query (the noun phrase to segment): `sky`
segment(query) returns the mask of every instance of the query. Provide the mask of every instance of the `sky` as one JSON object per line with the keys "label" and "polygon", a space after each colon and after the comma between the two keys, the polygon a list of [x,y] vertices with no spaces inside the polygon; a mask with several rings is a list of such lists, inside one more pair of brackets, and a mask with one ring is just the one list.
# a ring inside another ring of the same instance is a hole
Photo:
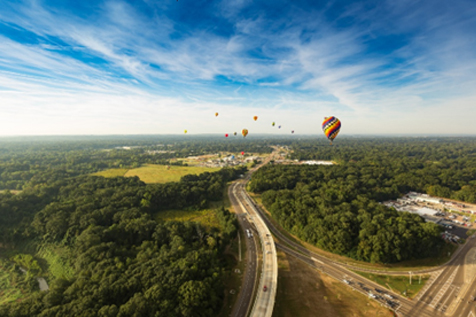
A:
{"label": "sky", "polygon": [[316,1],[248,0],[181,0],[91,1],[87,0],[21,1],[2,0],[0,8],[0,136],[16,135],[111,134],[181,134],[186,129],[189,134],[214,133],[231,133],[246,128],[250,133],[291,134],[314,134],[322,136],[321,123],[325,117],[335,116],[343,122],[340,135],[371,134],[476,134],[476,3],[472,0],[443,1],[439,0]]}

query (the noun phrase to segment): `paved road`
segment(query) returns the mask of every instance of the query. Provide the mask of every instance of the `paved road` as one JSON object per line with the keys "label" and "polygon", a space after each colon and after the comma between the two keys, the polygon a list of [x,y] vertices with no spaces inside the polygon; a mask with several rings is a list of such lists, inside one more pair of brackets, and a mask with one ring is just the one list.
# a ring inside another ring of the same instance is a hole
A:
{"label": "paved road", "polygon": [[241,239],[246,242],[246,253],[245,258],[247,262],[241,289],[240,291],[231,316],[236,317],[248,316],[254,298],[253,293],[255,289],[255,285],[257,280],[257,269],[258,265],[257,256],[257,251],[258,247],[255,235],[249,239],[246,233],[246,229],[252,230],[253,228],[246,218],[246,210],[242,206],[233,192],[236,191],[236,187],[239,183],[233,183],[229,188],[228,193],[231,203],[237,215],[240,226],[244,234],[245,239]]}
{"label": "paved road", "polygon": [[[462,316],[467,317],[471,310],[476,317],[476,302],[466,303],[470,295],[476,295],[476,294],[459,294],[464,284],[464,260],[471,248],[476,247],[476,239],[468,239],[467,243],[458,249],[454,256],[449,262],[442,266],[412,273],[428,273],[432,275],[428,285],[415,300],[410,300],[389,291],[385,291],[398,299],[397,305],[391,308],[397,312],[399,316]],[[270,231],[274,234],[281,243],[278,247],[289,254],[297,257],[301,259],[307,258],[307,263],[309,263],[333,277],[342,281],[348,277],[357,283],[361,283],[360,288],[368,293],[369,291],[375,294],[375,288],[383,288],[376,284],[350,271],[352,269],[363,271],[362,269],[336,262],[318,254],[312,252],[301,245],[289,239],[278,230],[269,220],[261,209],[256,206],[255,207],[261,215]],[[375,299],[384,305],[390,306],[386,297]],[[471,280],[473,284],[468,289],[474,293],[476,290],[476,281]],[[398,275],[405,274],[405,272],[386,272],[383,274],[394,275]],[[381,274],[384,272],[376,271]]]}
{"label": "paved road", "polygon": [[[414,300],[410,300],[383,288],[379,285],[351,271],[351,269],[362,271],[371,271],[377,273],[391,275],[400,275],[406,272],[385,272],[373,270],[367,270],[337,262],[310,251],[301,245],[289,239],[278,230],[269,220],[264,212],[248,197],[243,188],[244,181],[239,188],[240,196],[234,198],[241,201],[243,205],[247,205],[248,212],[258,214],[265,225],[277,238],[280,242],[277,247],[288,254],[294,256],[330,276],[347,284],[354,289],[364,294],[376,296],[375,300],[393,310],[400,316],[416,316],[429,317],[446,316],[463,317],[476,316],[476,302],[470,301],[472,296],[476,296],[476,287],[475,272],[468,273],[465,269],[465,260],[472,254],[470,249],[474,250],[474,260],[476,264],[476,239],[468,239],[467,243],[458,249],[449,262],[439,267],[413,272],[415,274],[429,273],[431,277],[426,286]],[[249,179],[248,175],[244,182]],[[393,297],[391,300],[388,296]],[[263,316],[259,314],[255,316]]]}

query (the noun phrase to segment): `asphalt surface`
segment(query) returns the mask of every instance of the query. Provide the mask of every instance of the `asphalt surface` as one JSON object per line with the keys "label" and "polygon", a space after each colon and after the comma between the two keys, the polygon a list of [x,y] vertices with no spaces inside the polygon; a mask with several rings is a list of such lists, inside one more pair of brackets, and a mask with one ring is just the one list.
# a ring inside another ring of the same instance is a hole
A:
{"label": "asphalt surface", "polygon": [[241,290],[238,294],[238,298],[236,302],[231,316],[236,317],[248,316],[254,298],[253,293],[254,292],[257,279],[258,264],[257,257],[257,251],[258,247],[255,235],[249,239],[246,233],[246,229],[253,230],[253,228],[246,218],[246,211],[241,206],[233,192],[238,184],[235,183],[229,187],[228,194],[232,205],[237,215],[240,227],[244,234],[244,240],[246,244],[246,252],[245,259],[247,263],[243,278]]}
{"label": "asphalt surface", "polygon": [[[465,286],[464,262],[467,254],[476,244],[476,239],[470,238],[465,245],[458,249],[453,258],[446,264],[442,266],[417,272],[432,274],[432,279],[428,282],[429,286],[422,290],[417,298],[410,300],[388,290],[384,291],[396,299],[389,302],[385,296],[381,296],[374,299],[394,311],[400,316],[472,316],[471,313],[476,317],[476,302],[468,302],[472,296],[476,296],[476,281],[472,276],[466,277],[469,286]],[[344,279],[352,283],[348,285],[365,294],[372,294],[377,295],[375,289],[384,290],[381,286],[358,275],[349,270],[349,267],[361,271],[362,269],[338,263],[312,252],[283,235],[265,216],[263,211],[257,208],[262,214],[268,227],[281,243],[278,248],[289,254],[302,260],[323,272],[345,283]],[[377,272],[376,273],[391,275],[402,275],[406,272]],[[461,289],[469,290],[462,295]]]}
{"label": "asphalt surface", "polygon": [[[353,289],[371,297],[378,302],[392,310],[399,316],[420,317],[446,316],[465,317],[476,316],[476,303],[471,296],[476,296],[476,281],[474,273],[469,274],[465,267],[465,261],[470,254],[471,249],[476,247],[476,239],[471,238],[461,247],[457,250],[449,262],[439,267],[413,272],[413,274],[421,274],[426,273],[432,275],[427,284],[413,300],[408,299],[387,289],[351,271],[351,269],[389,275],[402,275],[406,272],[384,272],[375,270],[363,269],[358,267],[337,262],[312,252],[301,245],[291,240],[281,233],[269,220],[264,212],[252,201],[242,195],[236,199],[254,206],[250,210],[259,213],[265,225],[279,241],[275,246],[288,254],[297,258],[324,273],[346,284]],[[232,315],[236,316],[247,316],[245,315]],[[474,261],[476,264],[476,254]]]}

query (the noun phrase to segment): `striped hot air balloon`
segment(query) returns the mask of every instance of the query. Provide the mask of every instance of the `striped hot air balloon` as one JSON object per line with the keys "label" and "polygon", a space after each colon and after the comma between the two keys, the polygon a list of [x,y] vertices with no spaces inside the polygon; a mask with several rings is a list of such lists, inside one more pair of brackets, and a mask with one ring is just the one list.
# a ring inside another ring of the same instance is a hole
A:
{"label": "striped hot air balloon", "polygon": [[325,117],[322,126],[324,133],[331,143],[332,145],[332,142],[338,134],[340,130],[341,126],[341,123],[339,119],[333,116],[329,117]]}
{"label": "striped hot air balloon", "polygon": [[247,129],[243,129],[242,132],[243,137],[246,137],[248,134],[248,130]]}

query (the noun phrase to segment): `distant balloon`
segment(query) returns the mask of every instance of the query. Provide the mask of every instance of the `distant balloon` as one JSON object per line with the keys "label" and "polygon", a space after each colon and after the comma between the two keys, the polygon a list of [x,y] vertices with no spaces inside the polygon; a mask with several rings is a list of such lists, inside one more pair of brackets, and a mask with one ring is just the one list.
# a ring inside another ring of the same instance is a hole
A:
{"label": "distant balloon", "polygon": [[333,116],[329,117],[325,117],[322,126],[324,133],[331,143],[332,145],[332,142],[339,132],[341,127],[341,123],[339,119]]}
{"label": "distant balloon", "polygon": [[236,158],[235,157],[233,154],[231,157],[232,160]]}
{"label": "distant balloon", "polygon": [[230,135],[227,133],[226,132],[225,137],[228,137]]}
{"label": "distant balloon", "polygon": [[281,125],[279,125],[278,128],[281,129]]}
{"label": "distant balloon", "polygon": [[248,130],[247,129],[243,129],[242,132],[243,137],[246,137],[248,134]]}
{"label": "distant balloon", "polygon": [[188,131],[186,130],[184,130],[185,135]]}
{"label": "distant balloon", "polygon": [[258,117],[259,116],[255,116],[253,117],[254,121],[257,121]]}
{"label": "distant balloon", "polygon": [[294,134],[294,130],[292,130],[291,133]]}
{"label": "distant balloon", "polygon": [[275,126],[275,122],[272,122],[272,126],[274,127]]}
{"label": "distant balloon", "polygon": [[215,114],[215,116],[216,118],[219,114],[217,111]]}
{"label": "distant balloon", "polygon": [[241,153],[242,157],[243,156],[245,152],[243,150]]}
{"label": "distant balloon", "polygon": [[234,132],[235,137],[237,134],[237,132]]}

